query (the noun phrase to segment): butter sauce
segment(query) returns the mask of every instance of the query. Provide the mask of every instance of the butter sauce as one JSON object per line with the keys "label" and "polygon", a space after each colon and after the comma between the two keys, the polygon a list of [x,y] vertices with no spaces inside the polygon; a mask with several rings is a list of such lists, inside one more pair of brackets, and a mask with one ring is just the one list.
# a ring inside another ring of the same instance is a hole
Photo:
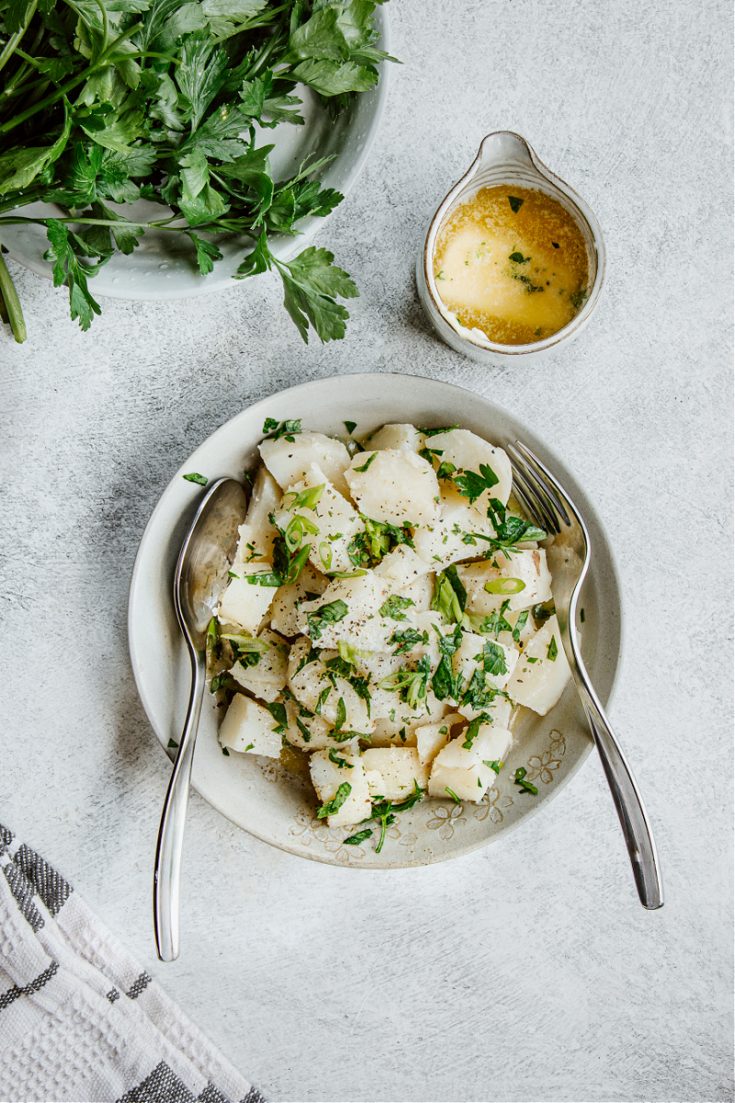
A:
{"label": "butter sauce", "polygon": [[585,240],[575,219],[557,200],[539,190],[506,185],[483,188],[452,212],[440,230],[433,260],[434,275],[439,296],[464,327],[481,329],[492,342],[511,345],[531,343],[547,338],[565,327],[583,306],[588,293],[589,267]]}

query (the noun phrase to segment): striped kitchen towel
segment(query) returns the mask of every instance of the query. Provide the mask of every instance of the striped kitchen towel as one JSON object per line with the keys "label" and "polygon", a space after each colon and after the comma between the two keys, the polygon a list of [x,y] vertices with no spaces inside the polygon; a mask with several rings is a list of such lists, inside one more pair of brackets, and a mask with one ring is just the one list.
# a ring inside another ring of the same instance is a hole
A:
{"label": "striped kitchen towel", "polygon": [[245,1081],[93,915],[68,882],[26,844],[22,845],[0,824],[0,1099],[11,1103],[209,1103],[265,1103],[260,1093]]}

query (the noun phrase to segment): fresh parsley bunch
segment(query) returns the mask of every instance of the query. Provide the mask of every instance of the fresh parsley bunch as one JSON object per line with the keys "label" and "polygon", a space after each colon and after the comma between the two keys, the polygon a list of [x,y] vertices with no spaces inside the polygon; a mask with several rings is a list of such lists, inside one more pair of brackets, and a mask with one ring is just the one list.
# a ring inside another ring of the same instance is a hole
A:
{"label": "fresh parsley bunch", "polygon": [[[324,216],[343,199],[338,191],[321,187],[316,178],[328,158],[305,165],[291,178],[276,182],[269,167],[270,145],[257,145],[259,133],[280,123],[303,124],[296,87],[305,84],[338,112],[352,96],[375,86],[379,62],[388,56],[376,47],[375,0],[0,0],[0,237],[3,223],[36,222],[45,225],[55,285],[68,287],[71,317],[86,331],[100,308],[89,287],[92,278],[115,253],[131,254],[149,228],[188,238],[193,263],[205,277],[223,255],[217,243],[223,235],[243,237],[244,258],[236,274],[240,279],[274,268],[283,280],[285,306],[305,342],[311,326],[323,342],[344,336],[348,312],[339,300],[357,296],[356,285],[325,248],[308,247],[287,264],[274,256],[270,246],[273,234],[295,235],[304,216]],[[21,306],[0,252],[0,312],[19,342],[26,336]],[[18,209],[39,201],[56,204],[62,210],[58,217],[24,216]],[[159,218],[140,220],[131,205],[144,198],[164,205]]]}

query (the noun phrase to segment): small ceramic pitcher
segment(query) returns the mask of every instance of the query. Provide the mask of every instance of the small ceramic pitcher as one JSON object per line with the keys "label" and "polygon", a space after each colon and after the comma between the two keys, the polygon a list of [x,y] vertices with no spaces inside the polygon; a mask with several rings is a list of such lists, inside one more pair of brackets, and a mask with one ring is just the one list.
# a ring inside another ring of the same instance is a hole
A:
{"label": "small ceramic pitcher", "polygon": [[[538,354],[579,333],[588,320],[599,298],[605,271],[605,251],[600,227],[593,212],[578,194],[544,165],[524,138],[511,131],[499,131],[487,135],[481,143],[477,156],[465,175],[453,186],[434,214],[417,265],[417,283],[419,296],[430,319],[441,338],[455,350],[479,362]],[[515,184],[544,192],[559,202],[578,224],[587,248],[589,277],[589,294],[583,306],[566,326],[544,339],[532,343],[511,345],[493,342],[481,330],[465,328],[442,300],[436,288],[433,261],[438,234],[446,219],[457,206],[466,201],[482,187]]]}

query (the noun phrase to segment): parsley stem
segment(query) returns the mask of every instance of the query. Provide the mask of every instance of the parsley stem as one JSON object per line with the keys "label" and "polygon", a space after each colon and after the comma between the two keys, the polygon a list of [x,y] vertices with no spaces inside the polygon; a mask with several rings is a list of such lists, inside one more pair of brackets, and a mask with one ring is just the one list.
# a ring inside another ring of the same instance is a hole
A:
{"label": "parsley stem", "polygon": [[[139,22],[121,33],[99,56],[96,62],[76,76],[57,88],[55,91],[0,126],[0,134],[8,133],[25,122],[36,114],[57,102],[79,85],[87,81],[90,76],[108,63],[109,57],[117,45],[143,28],[143,23]],[[137,55],[131,53],[124,55],[126,61]],[[4,62],[0,54],[0,70]]]}
{"label": "parsley stem", "polygon": [[0,54],[0,72],[10,59],[26,32],[35,13],[37,5],[37,0],[33,0],[26,13],[26,17],[22,27],[11,36]]}
{"label": "parsley stem", "polygon": [[16,342],[20,344],[26,340],[26,328],[21,306],[16,290],[3,256],[0,251],[0,307],[4,306],[4,311]]}

